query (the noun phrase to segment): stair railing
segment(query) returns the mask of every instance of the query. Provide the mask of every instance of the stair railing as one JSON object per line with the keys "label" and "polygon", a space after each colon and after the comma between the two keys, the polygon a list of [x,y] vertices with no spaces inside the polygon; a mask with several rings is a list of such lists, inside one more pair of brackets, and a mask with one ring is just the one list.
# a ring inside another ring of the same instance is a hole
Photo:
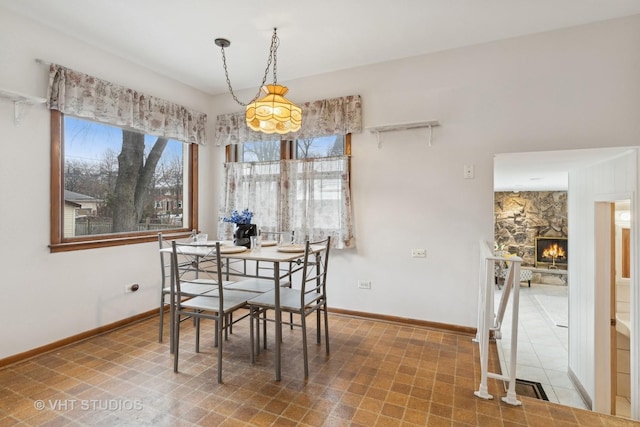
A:
{"label": "stair railing", "polygon": [[[488,377],[509,382],[507,394],[502,400],[510,405],[522,405],[517,398],[515,390],[516,378],[518,324],[520,272],[522,257],[507,257],[495,255],[485,241],[480,241],[480,260],[478,320],[477,333],[474,341],[479,342],[479,347],[481,370],[481,377],[479,389],[473,393],[478,397],[484,399],[494,399],[488,391],[487,383]],[[511,346],[509,362],[509,375],[488,372],[489,342],[492,334],[497,339],[501,339],[501,328],[506,308],[510,297],[512,298],[511,339]],[[496,284],[496,263],[507,265],[507,271],[500,301],[496,311],[494,309],[494,292]]]}

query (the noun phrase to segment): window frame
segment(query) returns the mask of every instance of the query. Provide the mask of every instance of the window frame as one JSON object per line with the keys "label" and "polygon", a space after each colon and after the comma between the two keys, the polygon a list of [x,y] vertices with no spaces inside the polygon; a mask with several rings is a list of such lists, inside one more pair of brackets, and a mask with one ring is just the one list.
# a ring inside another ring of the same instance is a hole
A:
{"label": "window frame", "polygon": [[[290,140],[284,139],[280,141],[280,160],[291,160],[295,159],[295,140]],[[225,147],[225,162],[242,162],[242,152],[241,154],[242,143],[238,144],[230,144]],[[349,133],[344,135],[344,156],[351,157],[351,134]],[[258,161],[253,163],[259,163]]]}
{"label": "window frame", "polygon": [[[85,236],[65,238],[63,232],[64,206],[64,114],[57,110],[51,110],[51,165],[50,192],[51,196],[50,211],[50,243],[49,248],[52,253],[125,245],[157,241],[158,231],[147,231],[120,233],[108,235]],[[170,229],[166,230],[168,235],[178,238],[188,236],[193,229],[198,230],[198,144],[190,143],[187,150],[189,170],[187,178],[188,184],[188,190],[185,194],[189,208],[189,228]]]}

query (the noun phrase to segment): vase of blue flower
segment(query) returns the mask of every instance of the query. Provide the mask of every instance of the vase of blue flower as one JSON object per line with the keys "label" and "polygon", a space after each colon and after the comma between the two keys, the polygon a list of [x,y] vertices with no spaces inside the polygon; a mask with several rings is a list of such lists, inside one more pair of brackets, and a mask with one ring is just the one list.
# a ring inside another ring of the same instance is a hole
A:
{"label": "vase of blue flower", "polygon": [[236,210],[232,211],[230,216],[222,218],[223,222],[235,223],[234,238],[234,244],[237,246],[244,246],[250,249],[251,243],[251,236],[257,236],[257,229],[256,224],[252,224],[251,221],[254,214],[247,209],[244,209],[241,213]]}

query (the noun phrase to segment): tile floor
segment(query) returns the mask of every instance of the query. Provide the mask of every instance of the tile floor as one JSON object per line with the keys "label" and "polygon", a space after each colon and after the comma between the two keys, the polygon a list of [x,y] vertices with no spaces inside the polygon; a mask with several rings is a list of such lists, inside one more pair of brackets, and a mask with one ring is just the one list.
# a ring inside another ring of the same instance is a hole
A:
{"label": "tile floor", "polygon": [[[561,286],[532,283],[530,287],[522,285],[520,289],[520,301],[516,377],[541,383],[549,401],[586,410],[586,406],[567,374],[568,366],[568,331],[566,319],[567,311],[567,286]],[[511,345],[511,302],[506,309],[502,330],[502,339],[496,340],[503,373],[508,374]],[[498,291],[496,295],[496,308],[502,292]]]}
{"label": "tile floor", "polygon": [[[567,374],[568,347],[567,308],[567,297],[568,287],[564,286],[532,283],[531,287],[520,286],[520,309],[519,316],[517,377],[541,383],[549,400],[562,405],[586,409],[586,406]],[[502,331],[502,339],[496,341],[502,372],[507,373],[510,359],[511,303],[506,310]],[[620,396],[617,400],[618,415],[629,417],[631,412],[630,402]],[[502,292],[498,291],[496,295],[496,308]]]}
{"label": "tile floor", "polygon": [[[193,353],[194,336],[192,323],[186,322],[183,327],[179,373],[173,373],[167,342],[157,343],[157,317],[0,369],[0,426],[21,425],[56,426],[72,425],[103,426],[123,425],[212,426],[276,425],[329,426],[526,426],[578,426],[639,425],[627,421],[553,403],[522,397],[522,406],[516,407],[503,403],[500,398],[505,395],[501,382],[489,380],[489,391],[496,397],[492,400],[477,399],[473,394],[479,382],[478,348],[470,336],[381,321],[330,314],[331,356],[326,356],[324,346],[310,345],[310,379],[303,380],[299,330],[285,329],[283,335],[283,379],[279,382],[274,381],[273,341],[253,366],[249,363],[248,322],[238,323],[224,348],[224,384],[216,383],[216,362],[212,336],[205,324],[200,354]],[[497,369],[497,349],[492,347],[492,369]]]}

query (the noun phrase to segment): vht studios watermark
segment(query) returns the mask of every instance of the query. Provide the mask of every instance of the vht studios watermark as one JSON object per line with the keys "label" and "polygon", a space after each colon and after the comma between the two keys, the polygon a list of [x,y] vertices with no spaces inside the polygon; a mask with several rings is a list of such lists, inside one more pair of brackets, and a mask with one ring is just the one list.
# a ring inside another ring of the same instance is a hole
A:
{"label": "vht studios watermark", "polygon": [[129,399],[49,399],[47,400],[35,400],[34,405],[35,409],[40,410],[69,411],[75,410],[92,411],[139,411],[143,409],[143,400]]}

